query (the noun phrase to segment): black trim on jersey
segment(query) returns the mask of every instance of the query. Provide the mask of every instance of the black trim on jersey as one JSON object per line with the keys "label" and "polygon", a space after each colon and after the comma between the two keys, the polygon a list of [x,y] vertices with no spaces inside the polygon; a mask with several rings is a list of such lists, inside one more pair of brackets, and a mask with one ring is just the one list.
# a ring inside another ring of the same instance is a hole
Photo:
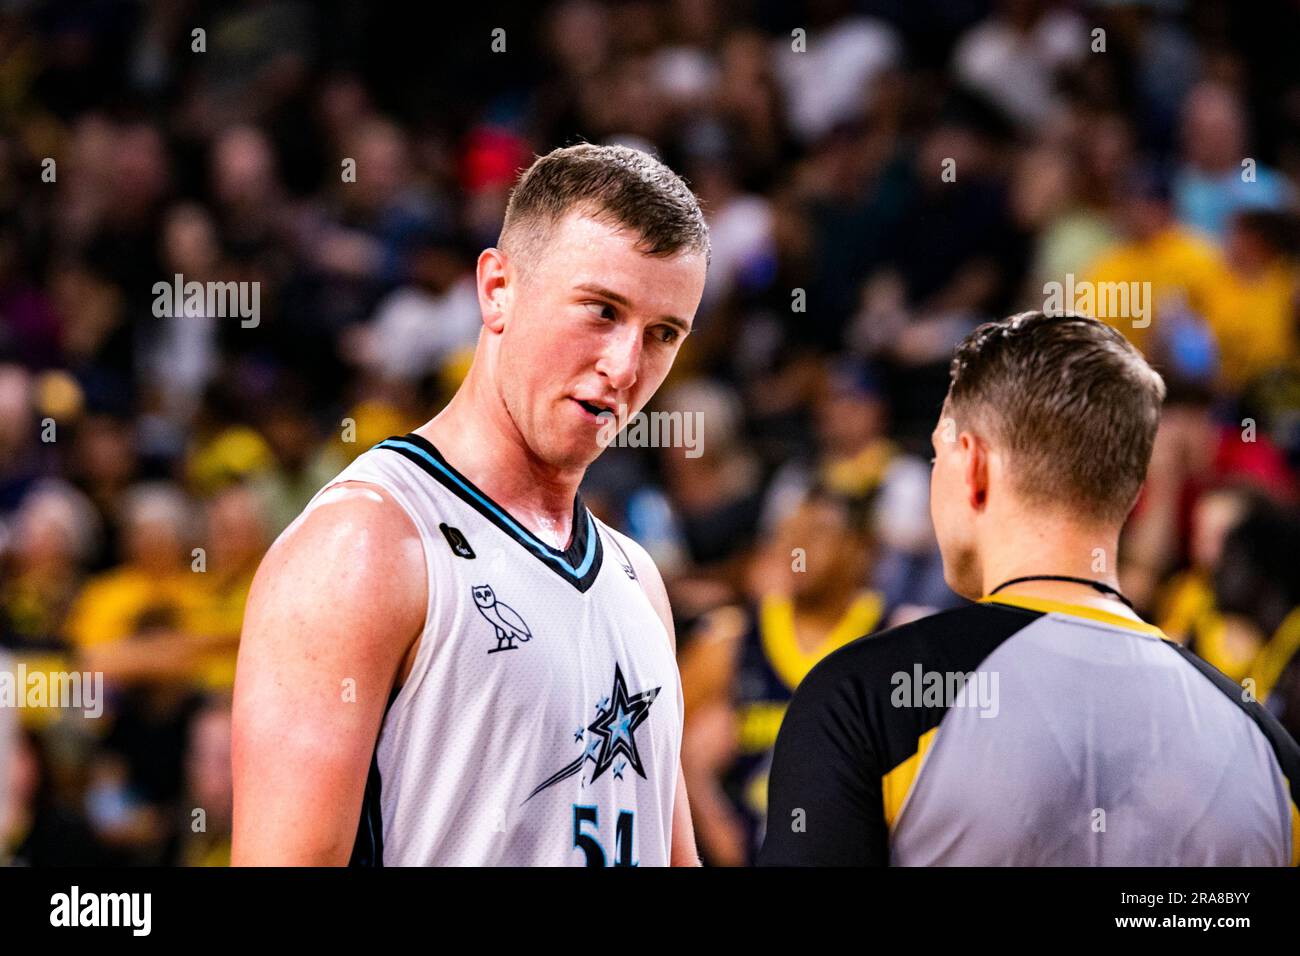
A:
{"label": "black trim on jersey", "polygon": [[[381,798],[382,784],[377,758],[378,741],[376,741],[367,777],[354,845],[348,867],[383,867],[383,834]],[[381,727],[401,689],[395,687],[390,693],[381,722]]]}
{"label": "black trim on jersey", "polygon": [[[604,551],[600,535],[595,533],[594,522],[579,493],[575,495],[572,523],[572,541],[567,549],[555,549],[528,533],[508,512],[449,463],[434,445],[416,433],[389,438],[377,446],[396,452],[415,464],[489,521],[580,592],[585,593],[594,583],[601,569]],[[587,555],[589,539],[594,547],[594,554],[589,565],[581,574],[576,573]],[[417,451],[391,444],[392,441],[417,446]],[[446,473],[429,461],[426,455],[435,459]],[[511,527],[506,518],[519,528]]]}
{"label": "black trim on jersey", "polygon": [[895,673],[912,674],[918,664],[923,672],[972,673],[1005,641],[1041,617],[1042,612],[998,604],[974,604],[937,614],[858,639],[825,657],[801,682],[782,721],[769,778],[766,836],[759,858],[760,865],[793,866],[824,865],[841,866],[888,865],[889,833],[884,814],[882,777],[916,753],[920,738],[944,719],[947,705],[894,707]]}
{"label": "black trim on jersey", "polygon": [[1182,645],[1166,639],[1165,643],[1172,647],[1252,719],[1269,743],[1289,784],[1291,800],[1300,806],[1300,746],[1273,714],[1257,701],[1247,701],[1242,699],[1243,688],[1213,666]]}
{"label": "black trim on jersey", "polygon": [[356,837],[349,863],[349,867],[383,867],[383,837],[381,799],[382,784],[375,750],[372,757],[366,783]]}

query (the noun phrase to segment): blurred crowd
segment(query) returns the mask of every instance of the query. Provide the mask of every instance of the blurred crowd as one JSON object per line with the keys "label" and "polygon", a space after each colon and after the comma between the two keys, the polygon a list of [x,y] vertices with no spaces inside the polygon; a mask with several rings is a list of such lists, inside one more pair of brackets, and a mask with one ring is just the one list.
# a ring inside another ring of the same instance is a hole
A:
{"label": "blurred crowd", "polygon": [[[945,585],[928,518],[928,444],[946,388],[948,355],[974,324],[1045,304],[1047,282],[1150,282],[1150,323],[1114,320],[1164,373],[1171,391],[1150,474],[1117,558],[1122,584],[1144,614],[1260,696],[1300,733],[1300,523],[1295,506],[1300,443],[1296,190],[1300,180],[1300,8],[1280,0],[858,0],[617,0],[508,5],[476,22],[341,2],[15,2],[0,5],[0,654],[33,670],[103,672],[108,702],[101,719],[60,708],[22,709],[0,803],[0,862],[221,865],[230,857],[230,695],[244,599],[261,554],[314,493],[360,451],[431,418],[458,386],[478,336],[474,257],[495,242],[512,179],[538,153],[582,139],[653,150],[691,182],[710,219],[714,259],[695,329],[653,407],[702,414],[705,450],[612,448],[591,468],[582,493],[596,514],[647,546],[673,596],[687,706],[684,760],[702,850],[710,863],[746,863],[760,834],[766,758],[791,689],[821,655],[851,638],[958,601]],[[154,283],[259,282],[255,323],[191,307],[157,316]]]}

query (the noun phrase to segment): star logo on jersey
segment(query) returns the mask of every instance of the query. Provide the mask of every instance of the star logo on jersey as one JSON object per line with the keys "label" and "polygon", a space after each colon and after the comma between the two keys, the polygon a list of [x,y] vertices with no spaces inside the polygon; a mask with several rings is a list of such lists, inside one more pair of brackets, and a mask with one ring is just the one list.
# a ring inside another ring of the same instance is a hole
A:
{"label": "star logo on jersey", "polygon": [[637,744],[635,732],[648,718],[650,707],[662,688],[658,687],[630,695],[620,668],[616,663],[613,688],[597,705],[597,717],[586,729],[591,735],[581,755],[541,783],[525,799],[525,803],[538,793],[578,773],[589,759],[596,766],[588,780],[594,781],[613,766],[616,779],[622,779],[624,770],[629,766],[644,779],[646,775]]}

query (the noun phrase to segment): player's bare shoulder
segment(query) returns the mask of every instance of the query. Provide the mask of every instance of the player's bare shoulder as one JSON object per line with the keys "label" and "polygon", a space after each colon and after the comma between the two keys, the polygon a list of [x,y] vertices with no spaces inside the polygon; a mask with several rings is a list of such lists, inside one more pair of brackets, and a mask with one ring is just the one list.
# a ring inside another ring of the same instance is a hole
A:
{"label": "player's bare shoulder", "polygon": [[375,485],[342,482],[320,494],[271,547],[258,570],[248,599],[240,642],[232,712],[232,760],[235,782],[235,817],[232,860],[238,863],[346,863],[362,803],[367,771],[392,685],[404,674],[404,659],[418,643],[427,597],[424,557],[418,532],[401,507]]}
{"label": "player's bare shoulder", "polygon": [[305,622],[325,611],[339,621],[355,620],[384,626],[363,628],[368,632],[409,635],[413,639],[419,635],[427,608],[428,586],[422,538],[408,515],[382,487],[365,482],[349,481],[329,487],[279,537],[264,557],[250,592],[246,629],[265,615],[277,617],[286,612]]}

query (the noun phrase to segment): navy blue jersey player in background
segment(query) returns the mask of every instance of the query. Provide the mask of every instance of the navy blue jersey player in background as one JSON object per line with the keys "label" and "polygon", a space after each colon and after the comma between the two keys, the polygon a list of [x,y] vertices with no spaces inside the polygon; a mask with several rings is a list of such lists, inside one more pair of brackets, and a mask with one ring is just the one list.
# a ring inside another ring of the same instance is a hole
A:
{"label": "navy blue jersey player in background", "polygon": [[750,572],[752,599],[724,606],[706,615],[682,653],[681,668],[687,697],[683,766],[691,795],[696,833],[705,862],[711,865],[753,865],[762,841],[772,752],[786,707],[802,679],[825,655],[890,623],[896,615],[881,593],[868,587],[877,547],[869,528],[871,496],[848,497],[817,486],[774,530]]}

